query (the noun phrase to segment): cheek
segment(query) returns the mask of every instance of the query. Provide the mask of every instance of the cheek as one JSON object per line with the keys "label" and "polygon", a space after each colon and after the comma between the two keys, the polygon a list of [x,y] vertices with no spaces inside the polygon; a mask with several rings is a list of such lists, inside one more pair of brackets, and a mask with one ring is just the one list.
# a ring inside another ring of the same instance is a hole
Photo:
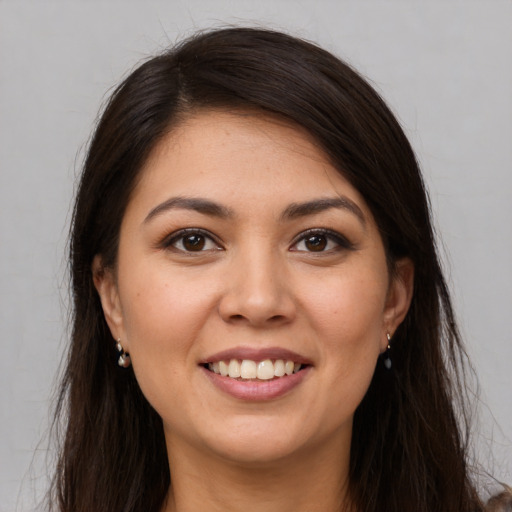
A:
{"label": "cheek", "polygon": [[386,295],[386,284],[380,277],[369,272],[366,276],[362,277],[356,273],[325,280],[323,287],[318,283],[310,289],[307,308],[315,312],[312,317],[315,323],[315,328],[320,332],[329,332],[328,340],[337,340],[341,343],[358,340],[363,341],[365,333],[380,333],[383,321],[384,306]]}
{"label": "cheek", "polygon": [[123,296],[126,307],[122,310],[133,368],[139,385],[146,398],[164,419],[174,417],[168,411],[181,410],[184,406],[180,394],[174,391],[181,388],[197,363],[197,341],[202,335],[212,303],[211,295],[205,292],[204,286],[200,289],[192,282],[180,278],[166,279],[162,274],[140,273],[138,279],[124,280],[130,284],[124,287]]}
{"label": "cheek", "polygon": [[378,273],[367,272],[363,277],[350,277],[362,275],[356,273],[348,274],[337,279],[331,278],[320,288],[316,287],[317,293],[310,293],[308,302],[313,330],[316,334],[322,363],[328,372],[333,385],[337,386],[343,381],[344,401],[353,402],[354,409],[366,392],[374,372],[381,345],[384,307],[387,289],[387,284]]}
{"label": "cheek", "polygon": [[126,287],[122,290],[123,316],[132,359],[136,360],[139,355],[145,359],[154,353],[161,354],[164,350],[167,358],[179,353],[181,357],[185,357],[190,349],[197,334],[204,324],[205,319],[211,309],[213,289],[208,292],[208,286],[193,279],[187,279],[185,275],[168,272],[167,273],[151,269],[146,272],[140,272],[137,278],[125,279]]}

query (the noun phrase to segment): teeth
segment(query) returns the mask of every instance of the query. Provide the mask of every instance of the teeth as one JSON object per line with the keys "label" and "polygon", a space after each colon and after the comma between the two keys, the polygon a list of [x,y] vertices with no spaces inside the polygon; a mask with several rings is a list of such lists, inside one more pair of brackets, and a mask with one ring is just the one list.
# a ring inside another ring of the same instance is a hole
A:
{"label": "teeth", "polygon": [[257,377],[257,367],[255,362],[251,360],[243,360],[241,366],[241,377],[244,379],[253,379]]}
{"label": "teeth", "polygon": [[227,376],[229,372],[228,365],[223,361],[219,361],[219,366],[220,374],[223,376]]}
{"label": "teeth", "polygon": [[274,373],[276,377],[281,377],[285,375],[285,364],[283,360],[276,360],[274,364]]}
{"label": "teeth", "polygon": [[257,369],[257,378],[261,380],[268,380],[274,378],[274,365],[271,360],[266,360],[259,362]]}
{"label": "teeth", "polygon": [[237,359],[233,359],[229,361],[228,372],[229,377],[233,378],[237,378],[241,376],[241,366]]}
{"label": "teeth", "polygon": [[286,375],[291,375],[298,372],[303,366],[299,363],[295,363],[290,360],[280,360],[273,361],[268,359],[258,362],[251,360],[244,360],[240,361],[236,359],[232,359],[228,361],[221,361],[208,364],[209,370],[222,376],[228,376],[235,379],[249,379],[270,380],[276,377],[282,377]]}

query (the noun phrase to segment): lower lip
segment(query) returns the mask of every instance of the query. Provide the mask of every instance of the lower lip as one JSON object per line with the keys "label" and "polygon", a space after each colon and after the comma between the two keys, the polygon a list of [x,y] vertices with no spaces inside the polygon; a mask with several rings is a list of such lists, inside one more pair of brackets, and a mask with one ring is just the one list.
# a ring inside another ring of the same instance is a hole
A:
{"label": "lower lip", "polygon": [[312,367],[308,366],[294,374],[265,381],[253,380],[241,381],[215,373],[203,367],[201,367],[205,374],[216,387],[225,393],[235,398],[247,401],[264,401],[274,399],[283,396],[299,385],[309,373]]}

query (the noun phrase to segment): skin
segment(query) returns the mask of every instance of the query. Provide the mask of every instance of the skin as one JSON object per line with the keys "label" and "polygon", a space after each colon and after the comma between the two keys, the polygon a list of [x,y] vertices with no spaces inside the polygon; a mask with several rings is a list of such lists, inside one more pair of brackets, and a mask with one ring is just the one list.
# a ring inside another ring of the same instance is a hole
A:
{"label": "skin", "polygon": [[[330,163],[308,134],[295,126],[253,113],[200,112],[184,121],[159,143],[146,165],[127,208],[121,228],[117,269],[103,269],[99,255],[93,265],[94,280],[113,336],[129,352],[140,388],[163,420],[173,484],[166,505],[166,511],[184,512],[201,510],[205,502],[210,510],[321,511],[349,509],[348,469],[353,416],[370,383],[379,354],[387,347],[386,333],[393,333],[407,312],[412,294],[413,270],[409,260],[398,261],[396,277],[390,278],[382,240],[364,199]],[[279,398],[252,402],[233,397],[214,386],[199,363],[217,352],[239,346],[255,348],[279,347],[295,351],[311,361],[312,367],[300,384]],[[161,206],[174,197],[208,199],[228,211],[226,217],[182,205]],[[344,205],[287,217],[293,204],[344,197]],[[179,231],[186,228],[204,230],[197,235],[203,250],[188,250]],[[309,229],[329,229],[336,237],[321,233],[303,234]]]}

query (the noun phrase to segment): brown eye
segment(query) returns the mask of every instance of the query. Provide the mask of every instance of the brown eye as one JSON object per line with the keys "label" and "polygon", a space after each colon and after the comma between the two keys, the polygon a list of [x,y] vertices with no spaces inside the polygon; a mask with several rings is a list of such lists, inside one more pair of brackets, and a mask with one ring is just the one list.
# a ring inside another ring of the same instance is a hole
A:
{"label": "brown eye", "polygon": [[183,237],[182,242],[184,249],[188,251],[200,251],[204,249],[206,241],[204,236],[199,234],[191,234]]}
{"label": "brown eye", "polygon": [[327,244],[327,238],[322,235],[312,235],[307,238],[304,241],[305,246],[309,251],[316,252],[322,251],[326,248]]}
{"label": "brown eye", "polygon": [[297,241],[291,246],[290,250],[295,252],[316,253],[330,253],[346,250],[354,250],[355,247],[346,237],[339,233],[334,231],[321,228],[315,228],[304,232],[297,237]]}
{"label": "brown eye", "polygon": [[197,229],[189,229],[185,230],[181,230],[172,234],[168,239],[163,242],[163,247],[176,250],[185,253],[195,253],[216,250],[221,250],[221,247],[209,234]]}

